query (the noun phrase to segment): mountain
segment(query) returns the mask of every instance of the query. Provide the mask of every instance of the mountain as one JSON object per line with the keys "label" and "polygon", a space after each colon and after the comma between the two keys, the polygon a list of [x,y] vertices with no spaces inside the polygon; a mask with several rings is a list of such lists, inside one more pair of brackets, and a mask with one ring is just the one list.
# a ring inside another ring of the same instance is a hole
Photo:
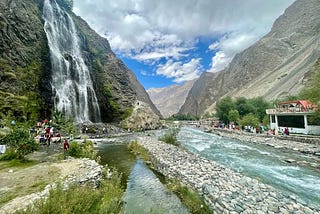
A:
{"label": "mountain", "polygon": [[149,94],[150,98],[157,108],[165,118],[169,117],[174,114],[178,113],[178,112],[182,105],[184,103],[189,91],[193,85],[196,79],[190,81],[188,81],[182,85],[174,85],[169,87],[163,88],[152,88],[146,91]]}
{"label": "mountain", "polygon": [[71,10],[72,1],[66,0],[14,0],[1,0],[0,5],[0,113],[6,115],[10,114],[20,119],[35,120],[51,116],[55,108],[74,118],[79,122],[118,122],[131,116],[138,102],[145,103],[148,108],[148,114],[153,113],[158,119],[161,115],[150,99],[147,93],[137,80],[133,72],[128,69],[122,61],[118,59],[112,51],[108,41],[94,32],[84,20],[74,14]]}
{"label": "mountain", "polygon": [[253,45],[242,52],[236,55],[228,67],[217,73],[205,73],[196,81],[179,113],[184,114],[202,115],[205,111],[212,112],[214,108],[215,102],[224,96],[254,98],[252,97],[262,96],[268,100],[273,100],[290,95],[294,95],[300,92],[310,77],[311,68],[320,57],[319,43],[320,39],[320,4],[319,0],[298,0],[285,10],[285,12],[274,23],[270,32]]}

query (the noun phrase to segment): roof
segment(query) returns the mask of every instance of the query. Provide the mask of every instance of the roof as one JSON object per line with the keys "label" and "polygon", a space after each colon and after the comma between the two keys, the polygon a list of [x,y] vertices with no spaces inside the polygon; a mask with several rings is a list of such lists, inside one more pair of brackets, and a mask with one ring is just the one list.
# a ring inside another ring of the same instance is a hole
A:
{"label": "roof", "polygon": [[289,104],[302,104],[300,105],[304,108],[312,107],[313,105],[312,103],[306,100],[297,100],[293,101],[289,101],[279,102],[278,105]]}

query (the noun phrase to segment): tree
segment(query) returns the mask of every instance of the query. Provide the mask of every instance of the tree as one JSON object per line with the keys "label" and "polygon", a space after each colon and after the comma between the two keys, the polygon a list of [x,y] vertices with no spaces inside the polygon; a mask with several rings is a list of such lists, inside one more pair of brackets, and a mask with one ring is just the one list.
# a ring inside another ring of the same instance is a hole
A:
{"label": "tree", "polygon": [[228,96],[221,99],[221,100],[217,102],[216,107],[216,117],[217,117],[223,122],[227,124],[228,122],[229,124],[229,119],[228,114],[233,108],[234,110],[234,104],[231,98],[231,97]]}
{"label": "tree", "polygon": [[240,97],[236,99],[235,103],[235,107],[238,111],[241,118],[242,117],[250,113],[255,113],[255,109],[254,108],[251,104],[247,99],[243,97]]}
{"label": "tree", "polygon": [[259,121],[263,121],[263,120],[266,115],[266,109],[270,107],[270,103],[266,101],[261,97],[257,97],[249,100],[248,101],[253,108],[254,108],[254,112],[257,117],[258,115]]}
{"label": "tree", "polygon": [[238,123],[238,122],[240,118],[239,112],[237,110],[233,109],[234,110],[230,110],[228,116],[230,122],[234,122]]}
{"label": "tree", "polygon": [[258,127],[259,125],[259,120],[257,116],[252,113],[248,113],[250,114],[245,115],[239,122],[241,126],[247,126]]}

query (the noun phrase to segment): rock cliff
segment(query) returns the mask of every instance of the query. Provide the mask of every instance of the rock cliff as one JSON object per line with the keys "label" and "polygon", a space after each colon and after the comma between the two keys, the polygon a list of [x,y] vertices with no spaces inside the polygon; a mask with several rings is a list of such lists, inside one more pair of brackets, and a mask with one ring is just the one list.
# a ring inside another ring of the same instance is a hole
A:
{"label": "rock cliff", "polygon": [[[17,117],[27,119],[37,119],[50,116],[53,110],[53,94],[51,84],[52,76],[49,46],[44,27],[44,21],[42,17],[43,0],[2,0],[0,5],[0,113],[7,114],[10,112]],[[101,117],[103,122],[118,122],[130,116],[137,101],[142,101],[152,109],[151,113],[160,116],[160,113],[154,105],[145,90],[137,80],[133,72],[128,69],[121,60],[118,59],[112,51],[107,39],[103,38],[93,31],[84,20],[72,13],[68,7],[63,8],[71,15],[77,29],[81,48],[81,52],[89,69],[90,73],[101,111]],[[66,0],[59,0],[60,3]]]}
{"label": "rock cliff", "polygon": [[204,73],[194,85],[179,113],[184,114],[190,113],[199,116],[206,111],[212,112],[216,101],[223,96],[227,95],[233,97],[243,97],[250,98],[262,96],[268,100],[273,100],[290,95],[294,95],[300,92],[310,77],[310,70],[320,56],[319,42],[320,36],[320,2],[317,0],[297,0],[276,20],[270,32],[265,36],[249,48],[238,54],[234,58],[227,68],[217,73]]}
{"label": "rock cliff", "polygon": [[196,79],[189,81],[180,86],[181,85],[174,85],[169,87],[163,88],[152,88],[148,90],[147,91],[152,101],[159,110],[163,116],[164,117],[166,118],[171,116],[177,113],[183,104],[184,103],[189,91],[193,85],[196,80]]}

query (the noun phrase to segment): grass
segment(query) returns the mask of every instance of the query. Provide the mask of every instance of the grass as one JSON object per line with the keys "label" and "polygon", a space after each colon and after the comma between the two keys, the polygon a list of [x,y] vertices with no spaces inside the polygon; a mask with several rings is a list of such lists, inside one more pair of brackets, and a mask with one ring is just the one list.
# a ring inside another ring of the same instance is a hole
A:
{"label": "grass", "polygon": [[66,190],[60,185],[57,186],[57,188],[51,190],[48,198],[37,201],[33,206],[29,206],[26,211],[22,211],[16,212],[21,214],[32,213],[36,214],[53,213],[62,213],[66,214],[71,213],[117,213],[121,212],[122,208],[122,198],[124,190],[121,186],[121,174],[114,170],[111,177],[105,177],[101,182],[98,188],[93,188],[92,184],[88,184],[81,186],[77,184],[73,184]]}
{"label": "grass", "polygon": [[26,160],[22,161],[20,160],[14,159],[10,161],[0,161],[0,170],[11,168],[17,168],[21,169],[26,168],[33,166],[37,164],[37,162],[32,160]]}
{"label": "grass", "polygon": [[170,144],[177,146],[180,146],[180,144],[177,139],[177,135],[179,132],[179,128],[173,128],[169,129],[163,136],[160,136],[158,140]]}
{"label": "grass", "polygon": [[128,147],[131,152],[136,156],[143,160],[148,164],[152,163],[151,162],[151,159],[149,154],[147,150],[141,146],[139,145],[137,141],[132,141],[134,142],[129,143]]}
{"label": "grass", "polygon": [[198,194],[187,187],[180,184],[179,181],[175,180],[167,180],[166,182],[166,186],[179,197],[183,204],[189,209],[190,213],[199,214],[207,214],[212,213],[212,210],[206,205],[202,199]]}

